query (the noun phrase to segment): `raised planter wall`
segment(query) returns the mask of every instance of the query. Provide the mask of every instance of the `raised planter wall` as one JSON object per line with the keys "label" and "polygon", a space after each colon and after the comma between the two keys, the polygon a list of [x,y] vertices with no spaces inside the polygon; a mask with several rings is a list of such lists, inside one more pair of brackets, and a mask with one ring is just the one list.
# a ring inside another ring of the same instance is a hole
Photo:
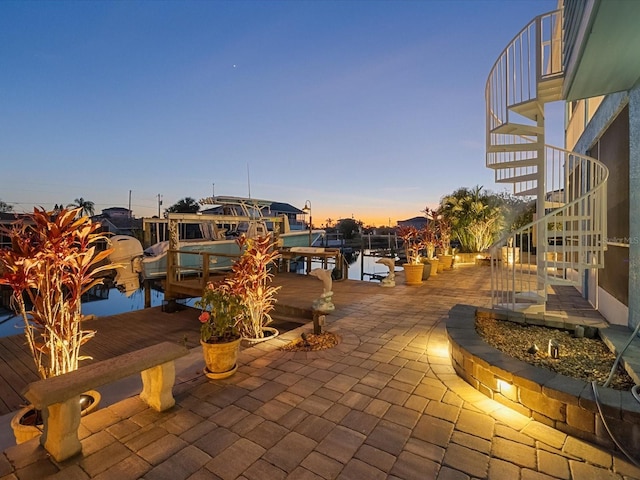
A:
{"label": "raised planter wall", "polygon": [[[476,389],[496,401],[526,416],[566,433],[610,449],[615,449],[615,445],[608,433],[599,414],[591,384],[544,369],[513,358],[488,345],[475,330],[476,315],[531,324],[573,329],[573,325],[558,325],[563,322],[556,317],[533,316],[529,317],[517,312],[504,313],[470,306],[458,305],[451,310],[446,325],[450,346],[450,355],[457,374]],[[598,394],[605,421],[621,445],[636,458],[640,458],[640,403],[636,401],[631,392],[598,387]]]}

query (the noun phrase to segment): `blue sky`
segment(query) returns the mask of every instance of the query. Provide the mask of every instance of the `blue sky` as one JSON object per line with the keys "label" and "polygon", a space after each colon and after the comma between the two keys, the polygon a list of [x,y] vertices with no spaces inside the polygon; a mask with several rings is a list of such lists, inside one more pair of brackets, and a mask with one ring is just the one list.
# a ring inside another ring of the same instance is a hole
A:
{"label": "blue sky", "polygon": [[436,206],[441,197],[462,186],[481,185],[500,192],[506,187],[493,184],[493,172],[484,167],[484,85],[492,64],[514,35],[537,15],[555,9],[555,0],[301,1],[220,1],[14,2],[0,1],[0,161],[2,166],[0,199],[25,212],[38,204],[48,208],[82,197],[95,202],[97,211],[110,206],[128,206],[130,190],[132,210],[137,217],[157,215],[159,193],[164,208],[187,196],[198,199],[212,194],[223,195],[248,196],[264,199],[288,202],[301,208],[307,199],[311,202],[314,224],[321,225],[328,218],[351,217],[379,225],[418,215],[425,206]]}

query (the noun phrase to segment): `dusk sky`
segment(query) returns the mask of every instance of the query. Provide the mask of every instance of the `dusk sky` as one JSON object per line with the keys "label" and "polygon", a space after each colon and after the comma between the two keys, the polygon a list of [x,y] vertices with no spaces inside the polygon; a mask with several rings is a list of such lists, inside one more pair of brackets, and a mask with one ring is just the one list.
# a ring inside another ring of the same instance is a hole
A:
{"label": "dusk sky", "polygon": [[385,225],[418,215],[425,206],[436,207],[441,197],[460,187],[480,186],[502,192],[507,186],[493,184],[493,172],[485,167],[485,81],[494,62],[517,32],[536,16],[556,8],[555,0],[299,1],[133,1],[18,2],[0,1],[0,161],[2,166],[0,198],[20,213],[39,205],[48,208],[82,197],[95,203],[97,213],[110,206],[130,206],[136,217],[157,215],[159,193],[165,208],[187,196],[197,199],[215,195],[249,196],[261,199],[286,202],[301,208],[310,200],[314,224],[319,227],[329,218],[353,217],[368,224]]}

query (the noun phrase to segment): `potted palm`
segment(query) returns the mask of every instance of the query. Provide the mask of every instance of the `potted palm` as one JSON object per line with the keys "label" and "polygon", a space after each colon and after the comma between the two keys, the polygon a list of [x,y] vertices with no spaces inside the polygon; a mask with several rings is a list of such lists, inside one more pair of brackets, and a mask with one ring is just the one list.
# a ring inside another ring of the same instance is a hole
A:
{"label": "potted palm", "polygon": [[233,264],[231,276],[228,280],[231,290],[241,298],[246,310],[239,324],[239,330],[246,343],[251,344],[267,338],[272,338],[278,334],[277,330],[268,326],[272,321],[270,313],[275,308],[276,294],[280,288],[271,285],[273,277],[271,267],[273,262],[280,256],[270,235],[248,238],[242,234],[236,241],[242,253],[239,259]]}
{"label": "potted palm", "polygon": [[209,282],[206,287],[200,300],[196,301],[194,305],[202,310],[199,319],[201,323],[201,342],[205,364],[205,373],[209,378],[222,379],[231,376],[237,369],[237,360],[241,338],[238,328],[238,324],[247,310],[240,296],[232,292],[230,284],[226,282],[215,283]]}
{"label": "potted palm", "polygon": [[419,232],[414,226],[404,226],[399,228],[398,232],[398,236],[403,240],[403,244],[407,261],[403,265],[405,276],[405,283],[408,285],[418,285],[422,283],[422,275],[424,266],[420,261],[420,251],[423,246],[421,237]]}
{"label": "potted palm", "polygon": [[[11,248],[0,249],[0,284],[11,286],[13,306],[24,322],[24,333],[39,376],[44,379],[76,370],[80,361],[91,357],[81,356],[80,348],[97,333],[85,327],[81,306],[81,297],[94,286],[103,283],[101,272],[112,269],[114,265],[105,261],[112,249],[98,250],[96,246],[107,240],[99,231],[101,225],[87,217],[79,217],[80,209],[63,209],[51,212],[35,208],[32,214],[28,214],[3,231],[11,240]],[[38,415],[31,407],[20,411],[12,423],[18,444],[42,433],[34,426],[26,426],[27,419],[37,419]],[[80,401],[96,405],[97,401],[85,397]],[[98,392],[89,392],[98,398]]]}

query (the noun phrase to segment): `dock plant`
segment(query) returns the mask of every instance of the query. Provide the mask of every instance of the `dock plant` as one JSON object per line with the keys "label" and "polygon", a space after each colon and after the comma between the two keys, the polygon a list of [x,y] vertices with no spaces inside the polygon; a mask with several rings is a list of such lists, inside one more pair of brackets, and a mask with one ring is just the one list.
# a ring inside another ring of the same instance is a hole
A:
{"label": "dock plant", "polygon": [[433,261],[435,254],[435,250],[439,243],[438,232],[435,222],[436,214],[435,210],[430,209],[427,207],[423,212],[425,213],[426,221],[425,226],[418,232],[422,240],[422,244],[426,251],[426,258]]}
{"label": "dock plant", "polygon": [[194,305],[202,310],[199,319],[201,323],[201,340],[206,343],[225,343],[240,338],[238,326],[246,312],[246,308],[239,295],[232,293],[231,286],[228,282],[215,282],[208,283],[200,300],[196,301]]}
{"label": "dock plant", "polygon": [[103,279],[98,274],[115,267],[106,260],[112,249],[98,250],[97,244],[107,239],[99,232],[101,225],[87,217],[79,216],[81,209],[65,209],[49,212],[41,208],[35,208],[32,214],[27,214],[3,232],[11,239],[12,247],[0,250],[0,284],[11,286],[13,307],[21,316],[24,322],[24,332],[39,375],[44,378],[60,375],[77,369],[79,361],[90,357],[81,356],[80,347],[95,335],[95,331],[84,328],[81,301],[82,296],[94,286],[102,283]]}
{"label": "dock plant", "polygon": [[449,255],[452,253],[451,249],[452,227],[452,223],[450,219],[446,216],[439,210],[433,212],[434,218],[437,222],[437,235],[439,239],[439,243],[441,248],[444,255]]}
{"label": "dock plant", "polygon": [[398,235],[403,241],[407,263],[415,265],[420,263],[420,251],[424,246],[419,230],[412,226],[403,226],[398,229]]}
{"label": "dock plant", "polygon": [[246,308],[243,320],[239,325],[241,334],[247,338],[264,338],[263,328],[273,321],[270,315],[275,307],[276,299],[275,295],[280,288],[271,285],[273,274],[271,270],[272,264],[280,256],[270,235],[260,236],[249,238],[242,234],[236,241],[242,253],[240,257],[234,264],[232,268],[232,275],[227,279],[231,292],[239,296]]}

